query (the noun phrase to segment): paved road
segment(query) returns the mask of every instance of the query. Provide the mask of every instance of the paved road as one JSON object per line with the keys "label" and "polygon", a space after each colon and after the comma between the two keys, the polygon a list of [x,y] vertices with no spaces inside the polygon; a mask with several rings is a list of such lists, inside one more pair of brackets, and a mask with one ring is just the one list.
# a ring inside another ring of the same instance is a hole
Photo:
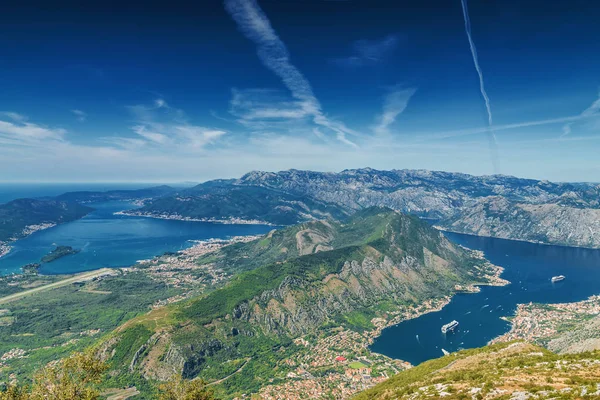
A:
{"label": "paved road", "polygon": [[2,304],[17,300],[27,296],[33,295],[39,292],[66,286],[74,282],[86,279],[92,279],[98,276],[100,276],[109,272],[113,272],[115,270],[108,268],[103,268],[98,270],[88,272],[84,272],[73,276],[69,278],[46,285],[27,290],[4,297],[0,299],[0,304]]}

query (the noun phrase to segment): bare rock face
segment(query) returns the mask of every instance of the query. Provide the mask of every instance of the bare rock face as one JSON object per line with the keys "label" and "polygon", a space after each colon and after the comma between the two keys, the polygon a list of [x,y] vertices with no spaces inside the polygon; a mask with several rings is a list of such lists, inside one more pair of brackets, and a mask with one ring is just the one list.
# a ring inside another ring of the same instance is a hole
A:
{"label": "bare rock face", "polygon": [[403,212],[440,220],[439,225],[445,229],[462,233],[519,240],[593,248],[600,248],[600,184],[582,184],[556,183],[498,175],[477,177],[465,174],[418,170],[403,170],[381,171],[367,169],[347,170],[337,173],[323,173],[293,170],[274,173],[254,171],[234,183],[238,185],[256,185],[281,190],[292,193],[301,193],[319,200],[355,210],[371,206],[384,206]]}
{"label": "bare rock face", "polygon": [[477,235],[554,244],[594,248],[600,247],[600,209],[571,207],[558,204],[537,204],[513,203],[502,197],[494,196],[482,199],[452,218],[443,222],[442,226],[447,230]]}

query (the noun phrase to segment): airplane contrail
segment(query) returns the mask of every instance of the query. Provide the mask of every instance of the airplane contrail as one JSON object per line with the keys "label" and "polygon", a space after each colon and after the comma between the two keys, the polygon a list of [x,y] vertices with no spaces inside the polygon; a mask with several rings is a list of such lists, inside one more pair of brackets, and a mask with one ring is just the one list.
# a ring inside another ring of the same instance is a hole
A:
{"label": "airplane contrail", "polygon": [[499,173],[497,141],[496,137],[492,129],[493,121],[491,107],[489,98],[485,89],[483,73],[479,64],[477,50],[471,34],[471,27],[467,4],[467,0],[461,0],[462,7],[465,25],[465,29],[469,44],[475,68],[479,77],[480,89],[481,94],[484,100],[488,119],[488,136],[493,167],[495,173]]}

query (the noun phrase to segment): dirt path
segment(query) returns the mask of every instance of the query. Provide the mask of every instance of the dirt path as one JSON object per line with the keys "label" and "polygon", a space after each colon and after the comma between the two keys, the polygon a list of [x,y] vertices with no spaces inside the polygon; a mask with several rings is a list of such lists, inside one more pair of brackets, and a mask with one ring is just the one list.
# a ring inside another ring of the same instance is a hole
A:
{"label": "dirt path", "polygon": [[221,379],[217,380],[207,384],[207,386],[220,384],[234,375],[240,372],[241,372],[251,359],[252,358],[246,358],[246,360],[244,364],[239,368],[235,371],[229,375]]}

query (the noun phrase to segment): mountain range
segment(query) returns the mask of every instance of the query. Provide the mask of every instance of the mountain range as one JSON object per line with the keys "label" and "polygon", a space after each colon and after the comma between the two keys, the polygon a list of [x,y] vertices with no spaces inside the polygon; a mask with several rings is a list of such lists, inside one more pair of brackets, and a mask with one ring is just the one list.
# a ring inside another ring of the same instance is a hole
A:
{"label": "mountain range", "polygon": [[418,170],[402,170],[382,171],[366,168],[332,173],[293,170],[277,172],[250,172],[239,179],[212,181],[153,200],[131,213],[140,215],[225,221],[245,220],[284,225],[331,216],[335,218],[372,206],[384,206],[402,212],[433,220],[440,228],[461,233],[555,244],[596,248],[600,246],[600,185],[587,183],[557,183],[499,175],[487,176],[475,176],[459,173]]}

